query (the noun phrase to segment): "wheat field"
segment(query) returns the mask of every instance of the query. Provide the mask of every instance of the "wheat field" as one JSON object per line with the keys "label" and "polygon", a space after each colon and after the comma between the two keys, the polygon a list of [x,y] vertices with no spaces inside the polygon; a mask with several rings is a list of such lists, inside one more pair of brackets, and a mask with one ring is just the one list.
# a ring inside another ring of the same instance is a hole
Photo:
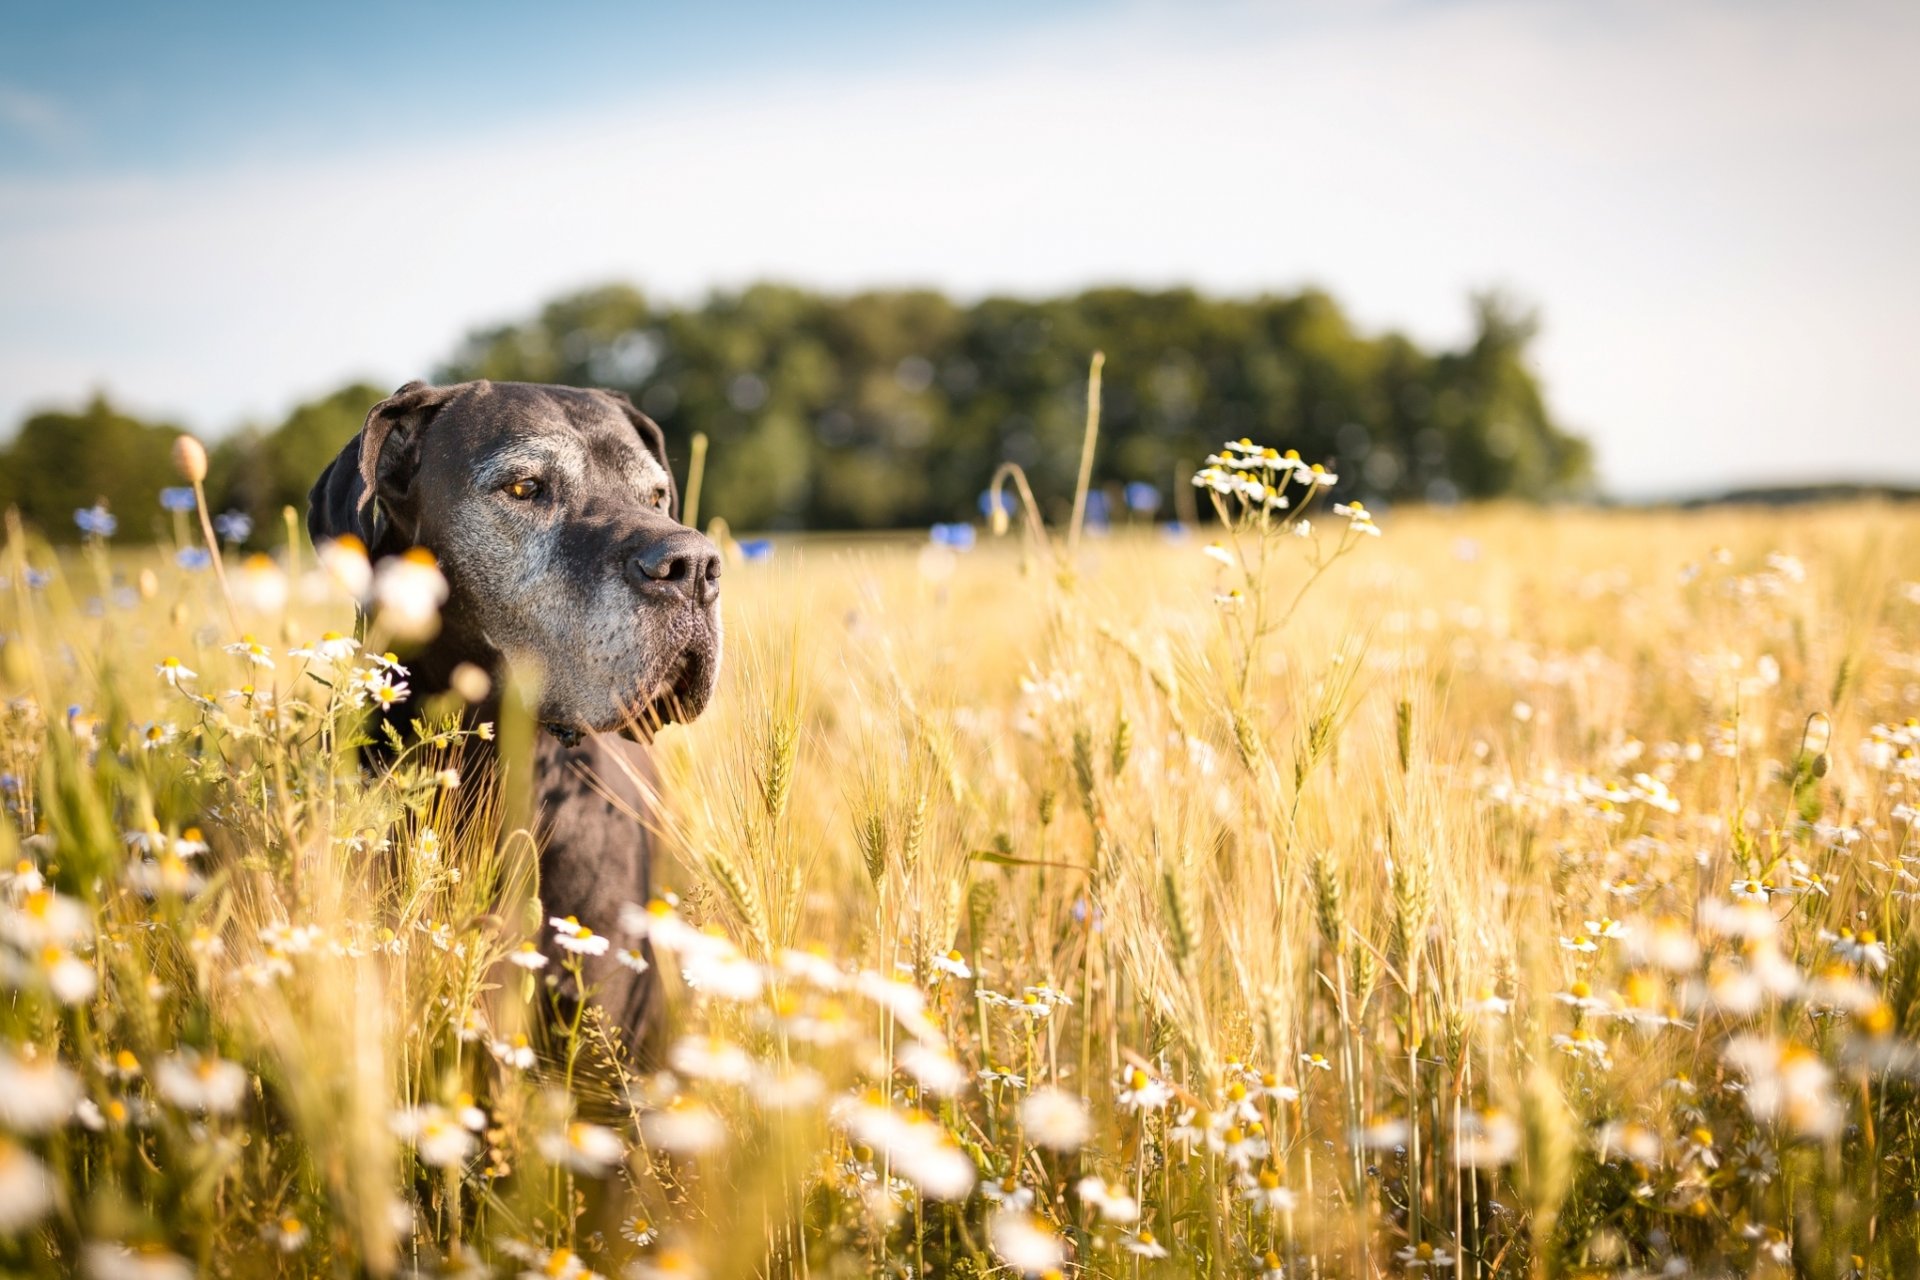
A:
{"label": "wheat field", "polygon": [[[102,533],[60,558],[11,528],[0,601],[5,717],[0,730],[0,1267],[34,1275],[827,1276],[1911,1275],[1920,1270],[1919,937],[1909,918],[1920,857],[1920,517],[1890,506],[1680,514],[1494,508],[1381,514],[1249,502],[1223,478],[1225,526],[1086,534],[1023,522],[977,542],[791,540],[726,568],[723,686],[703,719],[658,736],[662,898],[627,911],[625,937],[602,938],[537,911],[517,685],[495,724],[437,705],[380,774],[358,764],[373,707],[405,681],[357,626],[341,558],[228,559],[224,592],[182,517],[176,549],[120,550]],[[557,975],[528,942],[555,930],[571,952],[652,950],[670,1022],[644,1062],[552,996]]]}

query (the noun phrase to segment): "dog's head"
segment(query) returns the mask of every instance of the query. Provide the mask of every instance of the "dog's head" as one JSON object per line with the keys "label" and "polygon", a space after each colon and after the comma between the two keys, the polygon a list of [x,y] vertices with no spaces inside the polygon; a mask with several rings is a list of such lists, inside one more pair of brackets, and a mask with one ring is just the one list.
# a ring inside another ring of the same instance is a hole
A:
{"label": "dog's head", "polygon": [[484,664],[532,659],[543,674],[541,719],[561,731],[628,729],[697,715],[711,695],[720,657],[719,554],[705,537],[677,521],[677,495],[660,428],[617,392],[485,380],[440,387],[411,382],[372,409],[362,430],[318,479],[310,496],[308,527],[315,541],[354,533],[376,557],[419,545],[438,556],[450,587],[438,646]]}

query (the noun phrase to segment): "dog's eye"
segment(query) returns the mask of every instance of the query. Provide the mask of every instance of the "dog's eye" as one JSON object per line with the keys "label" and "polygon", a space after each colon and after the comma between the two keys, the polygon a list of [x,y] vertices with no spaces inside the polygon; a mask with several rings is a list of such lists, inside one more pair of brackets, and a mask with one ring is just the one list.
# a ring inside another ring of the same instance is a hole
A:
{"label": "dog's eye", "polygon": [[649,496],[649,503],[658,510],[666,510],[669,504],[669,496],[667,490],[661,488],[653,491]]}
{"label": "dog's eye", "polygon": [[519,501],[531,501],[541,494],[543,487],[537,479],[520,479],[505,485],[502,490],[508,496]]}

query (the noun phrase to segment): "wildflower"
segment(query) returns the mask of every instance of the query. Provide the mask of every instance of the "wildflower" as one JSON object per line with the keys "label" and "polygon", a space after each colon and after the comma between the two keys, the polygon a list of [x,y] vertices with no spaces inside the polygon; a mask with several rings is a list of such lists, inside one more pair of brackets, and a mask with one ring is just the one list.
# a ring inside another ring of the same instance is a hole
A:
{"label": "wildflower", "polygon": [[1300,1061],[1308,1068],[1313,1070],[1332,1071],[1332,1064],[1322,1053],[1314,1052],[1300,1054]]}
{"label": "wildflower", "polygon": [[252,666],[270,669],[274,667],[270,650],[250,635],[245,635],[239,640],[223,647],[225,652],[242,657]]}
{"label": "wildflower", "polygon": [[381,625],[403,639],[428,639],[438,627],[439,609],[448,597],[448,585],[433,554],[424,548],[414,546],[401,556],[384,558],[373,575],[370,593]]}
{"label": "wildflower", "polygon": [[1347,518],[1350,528],[1355,532],[1374,537],[1380,536],[1380,530],[1373,521],[1371,514],[1362,503],[1357,501],[1352,503],[1336,503],[1333,508],[1334,514]]}
{"label": "wildflower", "polygon": [[964,981],[973,978],[973,972],[959,951],[951,949],[943,955],[935,955],[928,963],[936,971]]}
{"label": "wildflower", "polygon": [[336,539],[322,541],[316,548],[316,556],[322,569],[349,596],[357,600],[366,600],[371,585],[372,571],[365,545],[358,537],[350,534]]}
{"label": "wildflower", "polygon": [[1085,1144],[1091,1134],[1091,1120],[1084,1100],[1059,1089],[1050,1087],[1033,1091],[1021,1102],[1020,1117],[1029,1139],[1038,1145],[1062,1152],[1072,1152]]}
{"label": "wildflower", "polygon": [[689,1036],[682,1038],[673,1045],[668,1054],[668,1064],[679,1074],[690,1079],[715,1081],[732,1084],[745,1084],[753,1077],[754,1061],[745,1049],[718,1036]]}
{"label": "wildflower", "polygon": [[1355,1144],[1371,1150],[1393,1150],[1404,1146],[1408,1140],[1409,1126],[1405,1120],[1389,1116],[1377,1116],[1370,1119],[1354,1135]]}
{"label": "wildflower", "polygon": [[1591,987],[1585,980],[1575,980],[1566,991],[1555,993],[1555,1001],[1570,1005],[1582,1013],[1604,1013],[1610,1009],[1608,1002],[1593,995]]}
{"label": "wildflower", "polygon": [[190,573],[203,571],[212,565],[212,556],[206,549],[199,547],[185,547],[175,552],[174,561],[179,568]]}
{"label": "wildflower", "polygon": [[1571,1033],[1552,1035],[1552,1042],[1555,1047],[1573,1057],[1587,1059],[1600,1066],[1606,1066],[1608,1058],[1608,1047],[1605,1041],[1598,1038],[1584,1028],[1575,1028]]}
{"label": "wildflower", "polygon": [[1035,1201],[1035,1194],[1032,1188],[1021,1185],[1014,1174],[1010,1173],[1000,1180],[985,1179],[978,1184],[978,1193],[985,1199],[1005,1209],[1016,1211],[1030,1209]]}
{"label": "wildflower", "polygon": [[623,1238],[637,1246],[644,1247],[653,1243],[658,1236],[658,1231],[647,1218],[639,1214],[635,1214],[628,1217],[621,1225],[620,1232]]}
{"label": "wildflower", "polygon": [[50,1172],[38,1157],[4,1136],[0,1136],[0,1235],[14,1235],[44,1217],[54,1204],[54,1181]]}
{"label": "wildflower", "polygon": [[1758,1135],[1748,1139],[1735,1148],[1728,1168],[1739,1179],[1756,1186],[1766,1186],[1778,1174],[1779,1162],[1772,1145]]}
{"label": "wildflower", "polygon": [[1868,930],[1856,935],[1850,929],[1842,928],[1837,935],[1822,931],[1821,935],[1846,962],[1866,967],[1876,973],[1884,973],[1888,967],[1890,957],[1885,944],[1878,939],[1874,931]]}
{"label": "wildflower", "polygon": [[162,682],[171,687],[179,689],[181,679],[189,680],[197,678],[197,673],[186,667],[176,657],[168,656],[155,666],[155,670]]}
{"label": "wildflower", "polygon": [[1127,1111],[1151,1111],[1158,1110],[1170,1103],[1174,1091],[1165,1083],[1155,1079],[1144,1069],[1134,1068],[1122,1078],[1115,1100]]}
{"label": "wildflower", "polygon": [[651,1146],[676,1155],[698,1155],[714,1149],[724,1141],[726,1131],[718,1115],[703,1103],[691,1098],[677,1098],[668,1106],[647,1112],[640,1121],[642,1135]]}
{"label": "wildflower", "polygon": [[671,1247],[660,1250],[631,1264],[626,1273],[630,1280],[703,1280],[705,1272],[691,1253],[684,1248]]}
{"label": "wildflower", "polygon": [[1559,939],[1559,944],[1562,949],[1582,953],[1592,953],[1598,950],[1598,944],[1585,934],[1570,937],[1562,935]]}
{"label": "wildflower", "polygon": [[489,1049],[497,1061],[512,1068],[523,1070],[529,1069],[535,1064],[536,1058],[527,1036],[517,1032],[507,1039],[496,1039],[490,1042]]}
{"label": "wildflower", "polygon": [[1743,1096],[1748,1109],[1756,1119],[1782,1124],[1797,1135],[1823,1139],[1839,1133],[1846,1121],[1846,1108],[1831,1088],[1834,1072],[1815,1052],[1802,1045],[1745,1034],[1730,1042],[1723,1057],[1748,1077]]}
{"label": "wildflower", "polygon": [[261,1238],[285,1254],[299,1252],[309,1238],[308,1230],[298,1217],[287,1214],[261,1227]]}
{"label": "wildflower", "polygon": [[784,1069],[763,1070],[756,1073],[752,1082],[753,1095],[756,1102],[766,1111],[789,1111],[815,1105],[825,1092],[825,1081],[816,1071],[804,1066],[792,1066]]}
{"label": "wildflower", "polygon": [[410,687],[406,682],[394,680],[390,672],[375,669],[362,672],[357,675],[350,689],[351,695],[356,704],[370,702],[381,710],[389,710],[407,700],[410,695]]}
{"label": "wildflower", "polygon": [[540,1136],[539,1145],[542,1156],[550,1163],[564,1166],[572,1171],[594,1177],[603,1176],[623,1160],[626,1153],[625,1145],[614,1131],[599,1125],[576,1121],[559,1130],[550,1131]]}
{"label": "wildflower", "polygon": [[532,941],[524,941],[507,956],[509,962],[529,971],[536,971],[545,967],[548,963],[548,958]]}
{"label": "wildflower", "polygon": [[900,1048],[896,1056],[901,1067],[908,1072],[925,1091],[940,1097],[956,1096],[964,1087],[967,1077],[966,1071],[948,1052],[927,1042],[915,1041]]}
{"label": "wildflower", "polygon": [[1277,1171],[1270,1167],[1263,1167],[1258,1174],[1247,1180],[1242,1186],[1242,1197],[1256,1207],[1270,1212],[1291,1212],[1296,1206],[1297,1198],[1291,1190],[1282,1185]]}
{"label": "wildflower", "polygon": [[1002,1065],[991,1064],[980,1069],[976,1074],[980,1082],[988,1084],[1002,1084],[1015,1089],[1024,1089],[1027,1084],[1026,1077]]}
{"label": "wildflower", "polygon": [[1152,1260],[1165,1258],[1169,1256],[1168,1250],[1160,1244],[1151,1231],[1143,1227],[1134,1233],[1121,1235],[1121,1246],[1127,1252],[1135,1256]]}
{"label": "wildflower", "polygon": [[430,1104],[409,1109],[394,1116],[391,1127],[396,1136],[412,1144],[421,1163],[434,1167],[447,1168],[462,1165],[476,1148],[477,1142],[473,1134],[445,1107]]}
{"label": "wildflower", "polygon": [[1233,567],[1236,562],[1232,552],[1218,540],[1207,544],[1203,549],[1203,553],[1209,558],[1226,567]]}
{"label": "wildflower", "polygon": [[610,947],[610,939],[596,933],[578,921],[576,917],[569,916],[564,918],[550,918],[549,923],[554,930],[556,943],[564,949],[572,953],[594,956],[604,955]]}
{"label": "wildflower", "polygon": [[110,538],[117,531],[117,520],[102,502],[89,507],[75,510],[73,518],[76,525],[87,536],[101,539]]}
{"label": "wildflower", "polygon": [[1483,1015],[1504,1016],[1510,1011],[1512,1002],[1497,995],[1493,988],[1481,988],[1477,996],[1467,1006],[1467,1011]]}
{"label": "wildflower", "polygon": [[1184,1155],[1190,1155],[1197,1146],[1210,1139],[1212,1132],[1212,1118],[1208,1112],[1190,1108],[1182,1112],[1168,1132],[1168,1140],[1181,1148]]}
{"label": "wildflower", "polygon": [[227,1114],[237,1109],[242,1102],[250,1078],[248,1072],[240,1065],[211,1054],[202,1054],[190,1049],[182,1049],[162,1057],[155,1063],[153,1073],[154,1086],[163,1099],[183,1110],[214,1114]]}
{"label": "wildflower", "polygon": [[1269,1250],[1255,1261],[1257,1280],[1285,1280],[1285,1271],[1280,1258],[1275,1251]]}
{"label": "wildflower", "polygon": [[139,729],[139,740],[142,751],[152,751],[161,749],[174,743],[179,737],[178,727],[169,722],[150,722]]}
{"label": "wildflower", "polygon": [[230,581],[236,603],[244,610],[262,614],[277,614],[284,609],[291,591],[285,571],[267,554],[255,554],[246,557]]}
{"label": "wildflower", "polygon": [[637,948],[616,948],[611,952],[616,962],[636,973],[644,973],[652,967],[645,954]]}
{"label": "wildflower", "polygon": [[1065,1243],[1042,1222],[1031,1214],[1002,1209],[994,1214],[988,1224],[989,1239],[996,1254],[1010,1267],[1029,1276],[1035,1276],[1059,1269],[1065,1262]]}
{"label": "wildflower", "polygon": [[1281,1102],[1293,1102],[1299,1098],[1299,1088],[1281,1083],[1276,1074],[1268,1072],[1259,1074],[1255,1079],[1256,1092],[1262,1096]]}
{"label": "wildflower", "polygon": [[82,1271],[91,1280],[193,1280],[196,1271],[187,1260],[153,1243],[130,1245],[111,1243],[95,1243],[84,1246],[81,1252]]}
{"label": "wildflower", "polygon": [[1679,1152],[1682,1163],[1697,1162],[1709,1170],[1719,1168],[1720,1160],[1715,1144],[1715,1136],[1711,1130],[1701,1126],[1690,1130],[1682,1139],[1679,1145]]}
{"label": "wildflower", "polygon": [[0,1123],[19,1134],[40,1134],[59,1127],[70,1119],[83,1093],[79,1079],[52,1054],[33,1054],[19,1058],[0,1046]]}
{"label": "wildflower", "polygon": [[326,631],[321,639],[308,646],[289,650],[289,656],[318,663],[324,666],[337,666],[349,662],[359,650],[359,641],[335,631]]}
{"label": "wildflower", "polygon": [[[1270,1147],[1259,1124],[1244,1125],[1229,1125],[1216,1134],[1209,1136],[1209,1143],[1237,1170],[1244,1170],[1255,1161],[1264,1160],[1270,1153]],[[1216,1114],[1216,1121],[1224,1118]]]}
{"label": "wildflower", "polygon": [[159,504],[167,511],[178,513],[191,513],[196,509],[197,503],[194,489],[190,486],[164,487],[159,493]]}
{"label": "wildflower", "polygon": [[1114,1187],[1098,1176],[1090,1175],[1080,1179],[1076,1184],[1076,1191],[1082,1203],[1094,1208],[1103,1222],[1119,1224],[1131,1223],[1139,1217],[1140,1206],[1136,1198],[1121,1187]]}
{"label": "wildflower", "polygon": [[1423,1241],[1416,1246],[1409,1246],[1397,1251],[1394,1258],[1409,1270],[1445,1269],[1454,1266],[1454,1258],[1444,1250],[1438,1249],[1430,1242]]}
{"label": "wildflower", "polygon": [[212,522],[217,535],[225,541],[235,543],[244,542],[253,532],[253,519],[245,513],[237,510],[229,510],[213,518]]}

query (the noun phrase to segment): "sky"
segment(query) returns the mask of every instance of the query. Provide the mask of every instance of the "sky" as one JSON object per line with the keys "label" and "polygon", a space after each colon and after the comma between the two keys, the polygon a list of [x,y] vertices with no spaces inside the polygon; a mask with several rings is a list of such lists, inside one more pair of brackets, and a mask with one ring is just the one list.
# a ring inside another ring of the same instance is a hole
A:
{"label": "sky", "polygon": [[430,372],[471,328],[520,318],[557,293],[618,278],[681,301],[764,277],[831,289],[902,285],[1037,295],[1096,284],[1192,285],[1225,294],[1326,287],[1367,330],[1396,329],[1435,345],[1464,340],[1472,291],[1496,287],[1540,311],[1535,364],[1559,420],[1595,442],[1603,486],[1618,497],[1670,496],[1754,483],[1920,479],[1920,6],[1876,0],[1377,0],[1272,4],[971,0],[966,4],[329,4],[116,6],[0,0],[0,434],[35,408],[76,404],[94,390],[212,436],[359,377],[395,384]]}

